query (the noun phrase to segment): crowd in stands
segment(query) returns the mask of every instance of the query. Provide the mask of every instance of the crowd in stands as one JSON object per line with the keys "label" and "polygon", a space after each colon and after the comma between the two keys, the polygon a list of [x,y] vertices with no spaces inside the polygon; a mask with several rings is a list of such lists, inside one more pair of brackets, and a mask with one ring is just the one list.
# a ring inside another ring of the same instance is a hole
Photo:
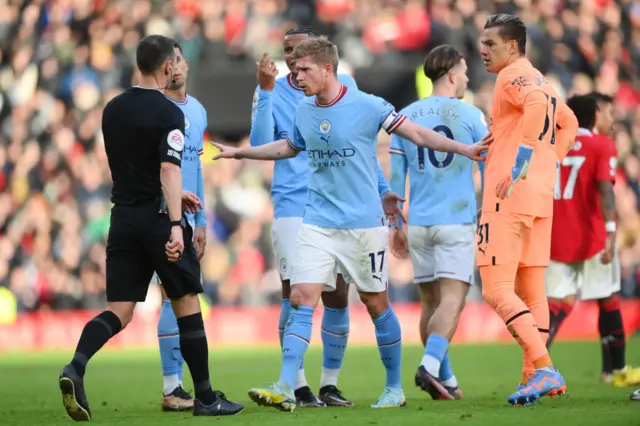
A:
{"label": "crowd in stands", "polygon": [[[147,33],[163,33],[177,38],[192,68],[205,61],[233,61],[239,57],[259,57],[264,51],[279,59],[283,32],[295,25],[308,25],[329,36],[340,46],[341,56],[354,67],[390,66],[408,56],[423,57],[431,47],[450,42],[464,51],[470,70],[470,90],[466,99],[489,113],[494,80],[484,71],[478,52],[478,38],[488,14],[495,12],[518,13],[529,28],[528,55],[563,96],[597,90],[615,97],[617,122],[613,134],[620,154],[616,193],[619,216],[619,249],[625,297],[640,296],[638,272],[640,265],[640,99],[640,0],[431,0],[164,0],[84,0],[30,1],[0,0],[0,287],[7,287],[16,298],[19,310],[102,308],[105,302],[105,246],[109,225],[110,175],[100,130],[102,106],[132,83],[137,42]],[[280,301],[279,278],[271,250],[270,227],[273,212],[269,195],[273,163],[244,161],[211,162],[212,148],[207,146],[203,159],[208,223],[208,244],[202,267],[207,299],[215,305],[263,305]],[[390,258],[390,289],[392,301],[417,301],[410,261]],[[381,137],[378,153],[388,173],[387,138]]]}

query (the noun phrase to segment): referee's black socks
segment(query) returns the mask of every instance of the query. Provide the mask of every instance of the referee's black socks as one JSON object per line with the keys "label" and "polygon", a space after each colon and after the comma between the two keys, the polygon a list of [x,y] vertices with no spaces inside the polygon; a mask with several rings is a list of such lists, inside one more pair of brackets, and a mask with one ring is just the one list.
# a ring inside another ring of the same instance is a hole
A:
{"label": "referee's black socks", "polygon": [[121,321],[112,311],[104,311],[87,323],[83,330],[73,358],[71,364],[78,375],[83,377],[85,373],[86,365],[93,355],[98,352],[107,341],[121,330]]}
{"label": "referee's black socks", "polygon": [[205,405],[209,405],[213,404],[215,400],[215,396],[211,387],[208,366],[208,345],[201,312],[183,317],[177,318],[180,335],[180,344],[183,357],[189,368],[194,384],[195,395],[198,400]]}

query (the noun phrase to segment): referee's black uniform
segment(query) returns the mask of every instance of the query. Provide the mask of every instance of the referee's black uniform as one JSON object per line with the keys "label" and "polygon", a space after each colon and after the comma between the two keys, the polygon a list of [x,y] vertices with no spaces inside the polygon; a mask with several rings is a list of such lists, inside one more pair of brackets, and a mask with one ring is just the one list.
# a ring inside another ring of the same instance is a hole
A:
{"label": "referee's black uniform", "polygon": [[203,292],[200,280],[200,266],[192,241],[192,230],[185,219],[183,222],[184,251],[180,260],[174,263],[167,260],[165,245],[170,238],[171,222],[164,202],[160,179],[160,162],[170,162],[180,167],[184,141],[185,118],[181,110],[159,90],[133,87],[111,100],[104,109],[102,123],[106,152],[113,180],[111,220],[107,246],[106,294],[109,302],[139,302],[145,300],[151,278],[156,271],[169,298],[176,299],[188,294],[194,294]]}
{"label": "referee's black uniform", "polygon": [[[181,110],[159,90],[135,87],[112,99],[103,109],[102,128],[113,183],[111,220],[107,246],[107,308],[85,324],[71,362],[64,366],[58,380],[64,407],[69,417],[77,421],[91,421],[91,412],[84,386],[84,379],[88,362],[111,338],[119,333],[131,321],[136,303],[145,300],[150,280],[155,270],[162,282],[166,293],[173,300],[180,340],[180,350],[191,374],[194,386],[193,416],[235,415],[243,410],[243,405],[228,400],[222,392],[212,390],[208,364],[208,344],[203,319],[197,294],[202,292],[200,277],[200,267],[192,241],[193,232],[183,216],[179,222],[171,222],[161,186],[161,163],[168,163],[166,170],[172,196],[176,196],[183,150],[185,118]],[[141,81],[146,77],[150,84],[167,87],[174,78],[176,63],[182,59],[177,54],[179,47],[175,41],[161,35],[149,35],[140,42],[136,51],[136,62],[142,76]],[[177,225],[183,233],[184,247],[179,260],[170,263],[165,247]],[[178,211],[171,214],[176,218]]]}

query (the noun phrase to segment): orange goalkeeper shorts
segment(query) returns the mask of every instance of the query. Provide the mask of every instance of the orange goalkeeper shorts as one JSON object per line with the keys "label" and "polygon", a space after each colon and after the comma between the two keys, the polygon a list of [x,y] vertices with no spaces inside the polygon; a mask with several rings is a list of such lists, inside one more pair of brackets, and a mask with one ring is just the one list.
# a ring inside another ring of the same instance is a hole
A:
{"label": "orange goalkeeper shorts", "polygon": [[502,213],[494,211],[483,211],[477,229],[477,241],[476,262],[477,266],[508,264],[522,266],[536,266],[545,267],[549,265],[551,243],[552,217],[546,217],[542,218],[533,216],[510,213]]}

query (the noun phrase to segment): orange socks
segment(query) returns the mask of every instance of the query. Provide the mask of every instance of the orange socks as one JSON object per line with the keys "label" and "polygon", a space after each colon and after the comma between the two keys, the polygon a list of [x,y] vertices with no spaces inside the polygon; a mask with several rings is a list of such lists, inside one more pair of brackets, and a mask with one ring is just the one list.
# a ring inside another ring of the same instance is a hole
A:
{"label": "orange socks", "polygon": [[[519,282],[524,283],[519,287],[520,293],[529,295],[528,300],[535,300],[534,306],[538,315],[542,315],[546,307],[546,319],[540,328],[548,329],[549,320],[544,285],[544,268],[539,268],[523,268],[523,275],[519,274],[517,265],[492,265],[479,267],[483,286],[483,297],[503,320],[510,332],[518,343],[522,347],[527,358],[524,367],[531,370],[552,365],[545,343],[541,336],[541,331],[538,330],[539,326],[532,312],[523,299],[516,294],[515,278],[517,274],[522,276]],[[538,269],[542,270],[542,288],[528,288],[540,286],[538,280],[532,282],[533,278],[537,279],[539,274]],[[525,272],[530,269],[536,269],[533,273]],[[541,302],[539,297],[540,291],[542,295]]]}
{"label": "orange socks", "polygon": [[[533,316],[539,331],[542,342],[546,345],[550,323],[549,307],[545,291],[545,276],[544,267],[520,267],[517,272],[515,283],[515,292],[520,299],[524,302]],[[523,363],[523,375],[533,373],[534,369],[547,367],[553,364],[547,353],[547,355],[534,361],[525,352]]]}

